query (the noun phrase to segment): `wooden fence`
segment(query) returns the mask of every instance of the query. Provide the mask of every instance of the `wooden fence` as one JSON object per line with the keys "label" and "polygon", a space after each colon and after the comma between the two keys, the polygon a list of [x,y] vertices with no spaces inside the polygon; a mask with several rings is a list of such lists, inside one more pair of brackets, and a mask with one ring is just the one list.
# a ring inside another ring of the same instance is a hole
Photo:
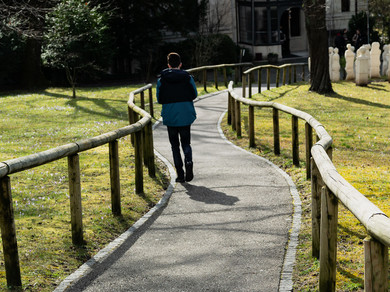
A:
{"label": "wooden fence", "polygon": [[[68,165],[69,191],[71,215],[71,228],[72,244],[79,245],[84,244],[83,232],[79,156],[81,152],[107,144],[109,145],[109,155],[112,214],[121,215],[118,139],[131,135],[135,154],[135,177],[136,193],[143,193],[143,163],[148,167],[148,172],[151,177],[155,177],[155,171],[152,128],[153,105],[152,84],[150,84],[130,93],[128,104],[129,119],[130,125],[95,137],[68,144],[23,157],[0,162],[0,220],[7,285],[11,287],[18,287],[22,285],[19,261],[11,188],[11,174],[29,169],[67,157]],[[143,109],[145,105],[144,96],[145,91],[149,91],[149,108],[150,114]],[[134,102],[136,94],[141,96],[141,108],[137,107]]]}
{"label": "wooden fence", "polygon": [[208,81],[207,75],[208,71],[213,71],[214,79],[214,85],[217,90],[218,88],[218,71],[221,70],[223,75],[224,84],[226,88],[228,87],[227,70],[229,68],[233,68],[235,73],[234,74],[235,84],[236,82],[236,84],[242,80],[240,80],[242,75],[241,72],[244,67],[252,66],[254,64],[250,63],[237,63],[233,64],[223,64],[206,66],[198,67],[187,70],[187,72],[192,73],[196,73],[201,72],[203,86],[205,91],[207,91],[207,79]]}
{"label": "wooden fence", "polygon": [[[249,95],[250,99],[252,95],[252,84],[254,80],[254,73],[257,72],[257,77],[258,93],[261,93],[261,85],[263,84],[262,75],[262,71],[266,69],[266,78],[267,90],[271,89],[270,88],[271,81],[271,70],[276,71],[275,76],[276,76],[275,81],[276,87],[279,87],[280,84],[285,85],[287,81],[289,84],[297,82],[297,68],[301,67],[301,80],[305,80],[305,70],[308,65],[307,63],[294,63],[290,64],[285,64],[280,66],[272,65],[262,65],[251,68],[243,72],[242,83],[242,96],[246,98],[246,86],[248,83]],[[280,79],[282,75],[282,81]]]}
{"label": "wooden fence", "polygon": [[[388,248],[390,244],[390,219],[375,205],[343,178],[337,171],[332,162],[332,138],[326,131],[323,125],[310,115],[297,109],[273,102],[263,102],[251,100],[238,95],[233,90],[233,83],[230,81],[228,91],[228,122],[237,133],[237,136],[241,136],[241,103],[249,107],[248,113],[249,147],[255,146],[254,108],[272,108],[274,147],[275,154],[280,154],[279,123],[279,115],[280,111],[291,115],[292,127],[292,145],[293,163],[299,166],[298,119],[305,121],[306,170],[307,178],[311,179],[312,199],[312,255],[320,260],[319,290],[324,292],[335,291],[336,280],[338,203],[340,201],[361,223],[366,228],[368,236],[364,241],[364,252],[365,268],[364,285],[365,291],[388,291]],[[318,140],[313,146],[313,128]]]}
{"label": "wooden fence", "polygon": [[[7,284],[10,288],[22,286],[15,225],[13,204],[11,192],[11,179],[9,175],[62,159],[67,157],[68,163],[69,193],[70,197],[72,243],[76,245],[84,244],[83,231],[81,195],[81,186],[79,160],[79,153],[94,148],[108,144],[109,149],[111,196],[112,214],[121,215],[119,164],[118,139],[130,135],[135,154],[135,189],[137,194],[142,193],[144,189],[143,180],[143,165],[147,166],[149,176],[155,177],[155,169],[152,124],[152,118],[154,114],[152,88],[151,83],[130,93],[128,103],[128,115],[130,125],[95,137],[64,145],[38,153],[5,161],[0,163],[0,225],[2,237],[4,260]],[[214,70],[214,85],[218,90],[218,70],[222,70],[226,87],[227,87],[227,68],[232,67],[235,71],[235,78],[241,76],[240,71],[242,67],[253,65],[250,63],[241,63],[237,64],[226,64],[211,66],[206,66],[190,69],[189,72],[202,72],[204,88],[206,92],[208,70]],[[149,113],[145,111],[145,95],[146,91],[148,96]],[[140,99],[140,107],[135,105],[135,98],[138,94]]]}

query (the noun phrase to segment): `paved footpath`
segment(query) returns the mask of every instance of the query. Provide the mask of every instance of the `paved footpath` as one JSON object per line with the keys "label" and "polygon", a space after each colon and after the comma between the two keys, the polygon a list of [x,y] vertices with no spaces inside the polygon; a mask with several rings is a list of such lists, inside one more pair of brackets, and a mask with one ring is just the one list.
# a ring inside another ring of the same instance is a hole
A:
{"label": "paved footpath", "polygon": [[[90,261],[79,274],[79,278],[67,280],[75,282],[72,286],[63,285],[65,291],[201,291],[291,291],[291,270],[294,259],[297,231],[299,227],[299,215],[294,210],[299,212],[300,208],[295,188],[286,174],[269,162],[235,146],[225,140],[218,127],[220,118],[227,107],[227,91],[200,97],[195,103],[198,117],[192,128],[192,142],[195,179],[189,183],[177,184],[169,189],[166,196],[170,201],[146,217],[145,222],[135,229],[105,256]],[[154,142],[157,152],[172,163],[172,156],[165,125],[159,124],[154,130]]]}

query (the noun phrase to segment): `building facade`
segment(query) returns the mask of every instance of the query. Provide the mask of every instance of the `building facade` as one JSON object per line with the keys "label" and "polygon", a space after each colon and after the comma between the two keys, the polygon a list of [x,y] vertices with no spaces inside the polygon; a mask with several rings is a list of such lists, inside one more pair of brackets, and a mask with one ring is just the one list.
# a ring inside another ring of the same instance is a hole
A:
{"label": "building facade", "polygon": [[368,12],[368,0],[326,0],[326,14],[327,30],[330,32],[335,32],[343,30],[348,28],[348,23],[352,16],[356,14],[361,11]]}
{"label": "building facade", "polygon": [[[298,52],[308,51],[308,44],[305,23],[305,18],[302,6],[302,0],[209,0],[208,19],[208,31],[221,33],[229,35],[238,45],[250,51],[255,60],[266,59],[269,53],[276,53],[279,57],[288,57]],[[367,10],[367,0],[326,0],[327,25],[327,29],[331,32],[330,36],[341,30],[348,28],[348,23],[351,17],[358,12]],[[329,43],[332,45],[332,41],[330,37]]]}

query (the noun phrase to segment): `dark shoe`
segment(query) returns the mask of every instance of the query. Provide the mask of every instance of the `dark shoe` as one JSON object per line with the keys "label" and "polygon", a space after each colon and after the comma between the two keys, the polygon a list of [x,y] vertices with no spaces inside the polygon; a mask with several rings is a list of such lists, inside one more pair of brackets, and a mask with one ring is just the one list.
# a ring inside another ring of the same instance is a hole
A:
{"label": "dark shoe", "polygon": [[190,162],[186,162],[185,167],[186,171],[186,175],[185,180],[188,182],[192,180],[194,176],[193,173],[193,163],[192,161]]}
{"label": "dark shoe", "polygon": [[175,181],[178,183],[184,183],[185,182],[185,178],[183,177],[177,177]]}

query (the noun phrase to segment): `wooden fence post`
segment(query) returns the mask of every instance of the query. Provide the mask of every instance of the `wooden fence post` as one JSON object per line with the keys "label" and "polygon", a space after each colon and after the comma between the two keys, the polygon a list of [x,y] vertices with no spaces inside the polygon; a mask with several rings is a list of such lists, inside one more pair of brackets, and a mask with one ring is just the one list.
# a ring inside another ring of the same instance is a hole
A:
{"label": "wooden fence post", "polygon": [[154,117],[154,110],[153,101],[154,103],[153,99],[152,88],[149,88],[149,112],[152,117]]}
{"label": "wooden fence post", "polygon": [[289,79],[288,84],[291,84],[292,82],[292,68],[291,64],[288,68],[289,74]]}
{"label": "wooden fence post", "polygon": [[241,109],[240,103],[237,99],[235,103],[236,105],[236,131],[237,137],[241,137],[241,112],[240,107]]}
{"label": "wooden fence post", "polygon": [[270,88],[270,68],[267,68],[267,90],[271,89]]}
{"label": "wooden fence post", "polygon": [[227,120],[227,124],[230,125],[232,124],[232,97],[230,91],[228,91],[228,105]]}
{"label": "wooden fence post", "polygon": [[335,291],[336,281],[336,272],[337,250],[337,234],[338,212],[338,198],[325,186],[323,186],[321,194],[321,220],[320,257],[319,290],[321,292],[330,292]]}
{"label": "wooden fence post", "polygon": [[274,141],[274,151],[275,155],[280,155],[280,140],[279,121],[279,112],[277,109],[273,108],[273,123]]}
{"label": "wooden fence post", "polygon": [[251,71],[248,75],[248,98],[252,98],[252,73]]}
{"label": "wooden fence post", "polygon": [[121,215],[121,209],[120,186],[120,180],[119,161],[118,140],[116,140],[109,143],[109,149],[110,171],[111,193],[111,201],[112,213],[115,215]]}
{"label": "wooden fence post", "polygon": [[286,83],[286,67],[283,67],[283,85],[287,84]]}
{"label": "wooden fence post", "polygon": [[203,81],[204,91],[207,92],[207,69],[203,69]]}
{"label": "wooden fence post", "polygon": [[0,223],[2,240],[4,261],[6,276],[7,286],[12,287],[18,287],[22,286],[18,251],[16,233],[14,214],[10,180],[9,175],[4,177],[0,178],[0,206],[1,210],[0,215]]}
{"label": "wooden fence post", "polygon": [[261,73],[261,69],[262,68],[258,69],[258,93],[261,93],[262,77]]}
{"label": "wooden fence post", "polygon": [[298,121],[298,117],[294,116],[292,116],[292,146],[293,164],[298,167],[299,167],[299,140]]}
{"label": "wooden fence post", "polygon": [[141,106],[141,107],[144,111],[145,107],[145,97],[144,92],[143,90],[140,94]]}
{"label": "wooden fence post", "polygon": [[276,87],[279,87],[280,71],[280,68],[277,68],[276,81]]}
{"label": "wooden fence post", "polygon": [[136,193],[138,194],[143,193],[144,190],[143,185],[143,164],[142,160],[143,156],[142,149],[143,149],[142,144],[142,132],[138,130],[135,134],[134,152],[135,156],[135,185]]}
{"label": "wooden fence post", "polygon": [[321,190],[323,186],[322,178],[320,174],[316,164],[313,158],[311,158],[311,204],[312,226],[312,256],[319,259],[320,255],[320,241],[321,211]]}
{"label": "wooden fence post", "polygon": [[143,162],[145,166],[148,166],[148,152],[147,148],[148,148],[147,142],[148,144],[147,138],[146,127],[144,127],[141,129],[142,145]]}
{"label": "wooden fence post", "polygon": [[153,137],[152,123],[151,121],[146,125],[145,129],[146,137],[146,147],[145,147],[147,154],[147,161],[148,173],[150,177],[154,178],[155,176],[155,167],[154,156]]}
{"label": "wooden fence post", "polygon": [[231,96],[230,95],[231,99],[231,116],[232,122],[231,120],[232,126],[232,130],[235,131],[236,129],[236,104],[235,99]]}
{"label": "wooden fence post", "polygon": [[72,240],[73,244],[78,245],[84,244],[83,235],[82,213],[81,194],[80,175],[79,158],[79,154],[68,156],[68,164],[69,186],[70,202],[71,218],[72,236]]}
{"label": "wooden fence post", "polygon": [[388,257],[389,259],[388,251],[388,247],[373,238],[369,236],[364,241],[364,254],[365,262],[364,285],[364,292],[388,292]]}
{"label": "wooden fence post", "polygon": [[312,128],[309,123],[305,123],[305,132],[306,140],[305,138],[306,144],[306,175],[307,173],[306,178],[309,179],[311,178],[311,170],[310,163],[311,153],[311,149],[313,145],[313,133]]}
{"label": "wooden fence post", "polygon": [[214,79],[215,87],[218,91],[218,79],[217,68],[214,68]]}
{"label": "wooden fence post", "polygon": [[227,71],[226,67],[223,67],[223,70],[224,82],[226,89],[228,87],[227,76]]}
{"label": "wooden fence post", "polygon": [[245,99],[246,95],[246,77],[244,74],[242,77],[242,97],[244,97]]}
{"label": "wooden fence post", "polygon": [[[129,106],[128,108],[128,114],[129,124],[131,125],[136,122],[133,120],[135,119],[134,117],[134,113],[132,109]],[[132,132],[131,137],[131,143],[134,147],[134,135]]]}
{"label": "wooden fence post", "polygon": [[235,74],[234,79],[235,79],[234,83],[237,85],[239,82],[239,78],[240,72],[239,74],[239,69],[236,65],[234,68]]}
{"label": "wooden fence post", "polygon": [[249,147],[255,147],[255,137],[254,112],[254,107],[250,105],[249,108],[248,112],[249,136]]}

